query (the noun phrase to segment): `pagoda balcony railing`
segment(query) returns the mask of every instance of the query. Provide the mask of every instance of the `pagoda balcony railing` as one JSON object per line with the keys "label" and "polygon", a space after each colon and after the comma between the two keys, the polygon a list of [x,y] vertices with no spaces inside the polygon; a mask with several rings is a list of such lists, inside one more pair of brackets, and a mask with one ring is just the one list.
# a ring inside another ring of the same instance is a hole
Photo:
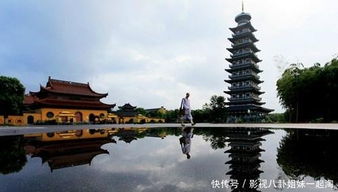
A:
{"label": "pagoda balcony railing", "polygon": [[227,88],[232,91],[236,90],[237,91],[241,90],[245,90],[249,88],[257,88],[255,89],[260,90],[260,87],[256,85],[244,85],[246,86],[242,86],[232,87],[234,86]]}
{"label": "pagoda balcony railing", "polygon": [[233,98],[231,97],[227,99],[230,101],[236,102],[237,100],[237,102],[248,101],[254,100],[257,101],[261,101],[261,98],[257,97],[254,97],[250,96],[252,97],[240,98]]}
{"label": "pagoda balcony railing", "polygon": [[252,76],[256,78],[257,80],[258,78],[259,80],[260,76],[254,73],[247,73],[245,74],[233,75],[229,75],[229,78],[233,80],[238,79],[246,78],[250,76]]}
{"label": "pagoda balcony railing", "polygon": [[245,33],[252,32],[248,29],[244,29],[240,32],[234,33],[232,36],[240,35]]}
{"label": "pagoda balcony railing", "polygon": [[253,65],[257,68],[259,68],[259,66],[255,63],[257,62],[249,61],[251,62],[247,62],[238,64],[230,64],[229,67],[231,68],[235,68],[244,66],[249,65]]}
{"label": "pagoda balcony railing", "polygon": [[255,54],[256,53],[251,50],[249,51],[241,51],[243,52],[233,54],[232,57],[236,57],[247,54],[252,54],[257,57],[257,55]]}
{"label": "pagoda balcony railing", "polygon": [[254,42],[250,39],[246,39],[248,40],[244,40],[244,41],[232,44],[232,47],[238,46],[243,44],[250,43]]}

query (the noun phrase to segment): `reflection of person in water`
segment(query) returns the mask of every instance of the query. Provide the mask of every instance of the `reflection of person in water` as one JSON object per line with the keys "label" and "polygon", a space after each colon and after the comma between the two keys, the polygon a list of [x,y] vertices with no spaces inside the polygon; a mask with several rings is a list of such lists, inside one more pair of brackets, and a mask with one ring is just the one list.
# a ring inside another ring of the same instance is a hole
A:
{"label": "reflection of person in water", "polygon": [[181,145],[182,153],[186,155],[188,160],[189,159],[190,159],[191,140],[191,139],[193,136],[193,128],[189,127],[187,127],[182,129],[182,137],[179,138],[180,144]]}

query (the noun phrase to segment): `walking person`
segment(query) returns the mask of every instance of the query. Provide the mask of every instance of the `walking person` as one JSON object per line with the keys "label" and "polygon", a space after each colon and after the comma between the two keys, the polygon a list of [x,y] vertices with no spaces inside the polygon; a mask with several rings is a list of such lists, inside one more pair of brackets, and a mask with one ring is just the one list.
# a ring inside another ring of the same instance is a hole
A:
{"label": "walking person", "polygon": [[180,109],[180,112],[182,116],[181,117],[181,125],[184,126],[185,126],[184,123],[185,120],[189,120],[191,124],[191,125],[195,125],[194,121],[193,123],[193,118],[191,114],[190,100],[189,99],[190,94],[188,93],[186,93],[186,97],[184,98],[182,98]]}

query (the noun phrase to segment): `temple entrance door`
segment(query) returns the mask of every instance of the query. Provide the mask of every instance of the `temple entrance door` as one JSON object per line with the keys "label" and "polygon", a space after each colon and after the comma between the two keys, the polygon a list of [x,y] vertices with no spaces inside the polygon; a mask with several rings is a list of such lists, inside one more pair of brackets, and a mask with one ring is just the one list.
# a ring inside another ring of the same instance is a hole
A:
{"label": "temple entrance door", "polygon": [[63,123],[67,123],[68,119],[66,116],[62,116],[61,119],[62,124]]}
{"label": "temple entrance door", "polygon": [[94,123],[95,121],[95,115],[94,114],[90,114],[89,117],[89,122]]}
{"label": "temple entrance door", "polygon": [[29,124],[33,124],[34,122],[34,117],[30,115],[27,117],[27,123]]}
{"label": "temple entrance door", "polygon": [[82,114],[81,112],[76,112],[75,115],[76,122],[82,122],[83,121]]}

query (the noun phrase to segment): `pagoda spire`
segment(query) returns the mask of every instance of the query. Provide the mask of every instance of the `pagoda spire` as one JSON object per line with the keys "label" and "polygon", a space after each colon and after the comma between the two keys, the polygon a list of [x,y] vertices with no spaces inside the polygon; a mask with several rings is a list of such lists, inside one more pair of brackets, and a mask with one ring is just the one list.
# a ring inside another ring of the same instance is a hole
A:
{"label": "pagoda spire", "polygon": [[244,12],[244,0],[242,0],[242,12]]}

